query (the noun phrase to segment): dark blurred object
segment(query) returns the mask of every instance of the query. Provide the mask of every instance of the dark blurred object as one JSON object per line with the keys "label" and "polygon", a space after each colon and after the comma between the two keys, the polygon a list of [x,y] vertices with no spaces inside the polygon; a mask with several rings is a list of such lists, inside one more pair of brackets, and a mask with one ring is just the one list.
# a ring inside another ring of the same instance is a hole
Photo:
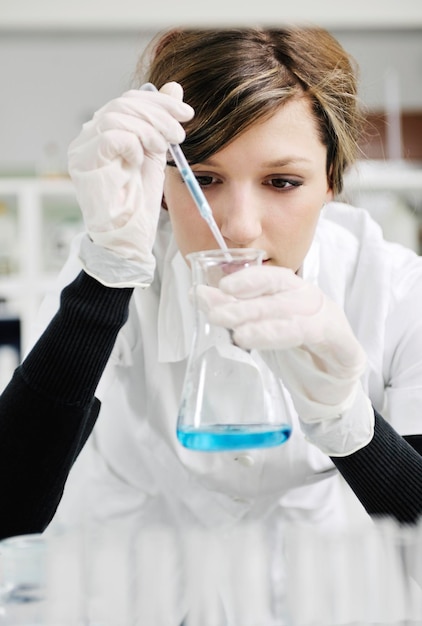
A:
{"label": "dark blurred object", "polygon": [[21,357],[21,323],[19,318],[9,310],[6,301],[0,299],[0,393],[3,391],[12,376],[15,369],[18,365]]}
{"label": "dark blurred object", "polygon": [[5,345],[13,347],[17,352],[20,357],[21,351],[21,326],[20,319],[8,311],[7,306],[5,302],[0,301],[0,347]]}
{"label": "dark blurred object", "polygon": [[[387,114],[383,112],[372,112],[367,115],[367,126],[364,140],[361,145],[365,157],[371,159],[384,159],[388,158],[387,142],[387,130],[388,126]],[[400,116],[401,124],[402,146],[402,158],[407,160],[416,161],[422,161],[422,111],[403,111]]]}

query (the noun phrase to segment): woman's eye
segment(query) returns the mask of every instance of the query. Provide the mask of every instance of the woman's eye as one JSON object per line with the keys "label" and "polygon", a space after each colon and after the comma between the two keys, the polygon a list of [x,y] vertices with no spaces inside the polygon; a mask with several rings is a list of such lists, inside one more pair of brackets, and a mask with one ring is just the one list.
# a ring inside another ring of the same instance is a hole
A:
{"label": "woman's eye", "polygon": [[216,180],[213,176],[209,175],[205,175],[195,174],[195,177],[198,183],[201,187],[205,187],[210,185],[214,182],[216,182]]}
{"label": "woman's eye", "polygon": [[273,177],[269,179],[264,183],[278,189],[286,189],[299,186],[303,183],[297,180],[288,179],[280,177]]}

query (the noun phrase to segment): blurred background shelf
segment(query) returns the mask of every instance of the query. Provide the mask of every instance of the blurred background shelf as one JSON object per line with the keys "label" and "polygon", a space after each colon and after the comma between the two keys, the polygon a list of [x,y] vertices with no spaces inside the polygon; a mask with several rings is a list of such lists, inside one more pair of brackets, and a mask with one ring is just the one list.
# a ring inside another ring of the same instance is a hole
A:
{"label": "blurred background shelf", "polygon": [[[29,339],[31,324],[35,317],[42,299],[52,284],[57,273],[67,257],[71,239],[84,228],[71,180],[65,179],[16,178],[0,178],[0,205],[2,209],[0,216],[0,245],[2,241],[3,225],[7,225],[5,241],[0,247],[0,300],[3,304],[3,317],[15,315],[21,322],[21,345],[24,349]],[[8,237],[12,232],[13,238]]]}
{"label": "blurred background shelf", "polygon": [[339,198],[357,207],[365,208],[380,225],[385,239],[401,244],[420,254],[422,250],[422,164],[403,160],[366,160],[358,163],[345,177],[344,191]]}
{"label": "blurred background shelf", "polygon": [[[371,160],[367,161],[361,161],[345,176],[345,186],[348,191],[384,191],[386,190],[406,195],[417,197],[422,201],[422,163],[413,163],[402,161],[382,161]],[[422,211],[422,202],[418,209]]]}

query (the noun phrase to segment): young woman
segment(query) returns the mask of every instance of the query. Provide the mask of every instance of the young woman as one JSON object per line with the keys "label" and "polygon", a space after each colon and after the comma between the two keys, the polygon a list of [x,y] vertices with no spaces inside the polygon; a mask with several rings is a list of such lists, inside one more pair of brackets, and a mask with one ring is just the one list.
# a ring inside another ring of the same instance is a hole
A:
{"label": "young woman", "polygon": [[[142,520],[220,526],[256,519],[306,520],[325,524],[343,512],[337,490],[339,468],[371,515],[391,514],[401,521],[416,521],[422,511],[420,458],[422,381],[422,261],[414,252],[384,241],[379,228],[364,211],[333,201],[342,188],[344,171],[356,158],[361,122],[353,62],[334,38],[319,28],[174,30],[154,41],[147,71],[142,58],[137,72],[137,87],[150,80],[160,91],[156,93],[134,89],[105,105],[84,127],[69,149],[69,165],[88,233],[77,239],[56,291],[77,277],[85,286],[84,299],[96,321],[108,316],[114,305],[96,304],[97,280],[108,293],[131,292],[128,319],[119,334],[98,388],[96,383],[109,353],[96,339],[89,344],[90,359],[82,374],[71,367],[78,354],[60,354],[60,387],[72,389],[70,406],[87,408],[84,419],[91,425],[101,402],[100,417],[70,475],[56,519],[65,524],[76,523],[91,513],[102,520],[116,515],[137,516]],[[259,248],[266,251],[264,266],[242,270],[225,278],[216,289],[203,291],[203,302],[212,322],[232,329],[237,344],[261,351],[269,366],[281,379],[294,431],[285,446],[237,453],[200,453],[183,448],[176,438],[176,419],[193,329],[188,252],[215,249],[217,243],[167,153],[168,143],[180,143],[211,206],[228,248]],[[46,299],[41,319],[41,328],[59,306],[57,298]],[[80,343],[84,325],[74,324],[75,342]],[[54,413],[59,417],[66,404],[54,401]],[[97,328],[96,335],[105,340],[108,331]],[[85,432],[75,449],[80,450],[91,426]]]}

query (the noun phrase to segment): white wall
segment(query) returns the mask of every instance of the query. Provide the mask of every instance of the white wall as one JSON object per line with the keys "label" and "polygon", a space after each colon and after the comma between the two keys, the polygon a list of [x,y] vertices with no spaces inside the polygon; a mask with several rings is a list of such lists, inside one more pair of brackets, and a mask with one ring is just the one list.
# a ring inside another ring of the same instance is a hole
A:
{"label": "white wall", "polygon": [[[0,174],[6,171],[33,172],[43,159],[44,147],[49,141],[57,144],[62,168],[66,168],[66,152],[68,144],[77,134],[83,122],[89,119],[95,110],[130,86],[137,58],[146,43],[157,30],[118,29],[113,31],[101,29],[4,29],[0,20],[0,84],[1,88],[0,109]],[[386,67],[394,67],[399,75],[403,108],[422,110],[422,24],[420,28],[394,30],[372,29],[330,29],[357,59],[361,68],[361,96],[371,108],[382,109],[384,96],[384,75]],[[11,8],[17,3],[7,0]],[[422,6],[421,0],[417,0],[418,6]]]}
{"label": "white wall", "polygon": [[370,29],[357,31],[340,29],[332,31],[344,46],[358,61],[360,69],[361,98],[374,110],[383,110],[385,102],[385,76],[387,70],[396,70],[398,77],[402,107],[408,110],[422,110],[422,27],[418,29],[400,30],[390,30]]}
{"label": "white wall", "polygon": [[78,33],[31,32],[0,32],[0,83],[2,96],[0,100],[0,171],[32,171],[42,161],[44,146],[49,142],[56,142],[59,148],[61,161],[65,161],[65,154],[69,143],[78,133],[83,122],[87,121],[98,108],[130,86],[137,56],[150,37],[150,33]]}
{"label": "white wall", "polygon": [[107,28],[126,28],[138,30],[142,28],[161,28],[177,24],[223,25],[255,22],[270,25],[285,22],[314,22],[330,28],[344,27],[414,27],[422,26],[422,4],[420,0],[354,0],[350,2],[335,0],[283,0],[261,0],[257,2],[238,2],[223,0],[214,0],[210,2],[200,2],[194,0],[73,0],[0,0],[0,23],[6,28]]}

